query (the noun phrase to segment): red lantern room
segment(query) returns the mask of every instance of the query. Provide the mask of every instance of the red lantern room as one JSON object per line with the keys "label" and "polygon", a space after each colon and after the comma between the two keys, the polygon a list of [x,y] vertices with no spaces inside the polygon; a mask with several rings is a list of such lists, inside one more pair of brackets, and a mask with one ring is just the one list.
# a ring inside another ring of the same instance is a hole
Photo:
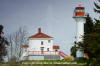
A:
{"label": "red lantern room", "polygon": [[85,16],[85,8],[83,6],[79,5],[79,6],[75,8],[74,15],[75,16]]}

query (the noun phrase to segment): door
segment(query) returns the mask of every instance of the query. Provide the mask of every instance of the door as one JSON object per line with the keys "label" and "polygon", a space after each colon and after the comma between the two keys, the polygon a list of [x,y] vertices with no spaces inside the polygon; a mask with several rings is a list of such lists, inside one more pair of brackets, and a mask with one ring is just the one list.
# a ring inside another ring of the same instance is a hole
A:
{"label": "door", "polygon": [[44,54],[44,47],[41,47],[41,54]]}

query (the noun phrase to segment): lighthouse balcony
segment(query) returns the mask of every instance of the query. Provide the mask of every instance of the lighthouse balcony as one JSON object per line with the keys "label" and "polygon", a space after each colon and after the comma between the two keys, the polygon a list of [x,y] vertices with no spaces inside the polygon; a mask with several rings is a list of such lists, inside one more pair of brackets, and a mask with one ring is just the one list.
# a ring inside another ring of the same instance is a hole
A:
{"label": "lighthouse balcony", "polygon": [[59,52],[57,51],[28,51],[28,55],[59,55]]}

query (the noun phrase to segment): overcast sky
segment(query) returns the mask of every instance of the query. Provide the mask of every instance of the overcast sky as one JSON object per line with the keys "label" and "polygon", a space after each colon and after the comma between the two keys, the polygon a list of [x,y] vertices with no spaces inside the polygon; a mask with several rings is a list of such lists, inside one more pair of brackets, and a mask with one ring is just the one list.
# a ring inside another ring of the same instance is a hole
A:
{"label": "overcast sky", "polygon": [[32,35],[36,33],[37,33],[37,29],[40,27],[42,28],[42,32],[51,36],[54,37],[54,44],[55,44],[59,45],[62,51],[69,55],[70,53],[70,49],[73,44],[74,40],[75,42],[76,31],[76,23],[74,19],[72,18],[74,9],[76,6],[81,5],[85,7],[85,11],[91,15],[93,17],[95,17],[96,16],[94,12],[93,11],[93,6],[94,8],[93,1],[95,0],[0,0],[0,25],[1,23],[4,27],[4,30],[3,30],[5,34],[6,35],[10,33],[12,33],[16,31],[19,27],[21,27],[25,26],[27,31],[30,34],[28,35]]}

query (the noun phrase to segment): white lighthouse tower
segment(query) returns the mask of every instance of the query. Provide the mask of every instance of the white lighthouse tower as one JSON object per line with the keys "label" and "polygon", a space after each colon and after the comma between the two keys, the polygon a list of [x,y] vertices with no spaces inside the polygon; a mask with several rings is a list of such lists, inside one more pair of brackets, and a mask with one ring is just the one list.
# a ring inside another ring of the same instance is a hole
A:
{"label": "white lighthouse tower", "polygon": [[[82,37],[84,34],[84,23],[86,22],[85,9],[84,7],[79,5],[79,6],[75,8],[73,18],[75,19],[76,23],[76,42],[81,42],[82,41]],[[79,58],[84,57],[84,52],[81,48],[79,49],[78,49],[76,53],[76,57]]]}

